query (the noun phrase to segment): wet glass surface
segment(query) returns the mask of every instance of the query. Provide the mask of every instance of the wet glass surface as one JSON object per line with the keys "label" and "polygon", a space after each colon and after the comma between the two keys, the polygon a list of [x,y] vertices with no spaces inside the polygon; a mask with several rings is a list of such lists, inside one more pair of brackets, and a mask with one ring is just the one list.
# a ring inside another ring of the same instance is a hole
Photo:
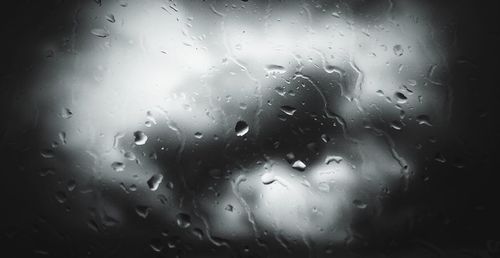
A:
{"label": "wet glass surface", "polygon": [[177,1],[157,0],[139,1],[22,1],[2,9],[3,58],[0,76],[2,91],[1,153],[3,168],[1,241],[18,257],[471,257],[500,257],[500,247],[497,176],[497,68],[499,35],[494,10],[488,3],[413,1]]}

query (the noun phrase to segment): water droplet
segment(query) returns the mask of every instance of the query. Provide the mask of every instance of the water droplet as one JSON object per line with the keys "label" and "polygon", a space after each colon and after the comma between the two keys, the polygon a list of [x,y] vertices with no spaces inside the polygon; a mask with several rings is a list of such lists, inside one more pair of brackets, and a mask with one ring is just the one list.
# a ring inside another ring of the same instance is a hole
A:
{"label": "water droplet", "polygon": [[225,210],[231,212],[232,212],[234,208],[231,204],[227,204],[229,205],[226,205]]}
{"label": "water droplet", "polygon": [[445,163],[446,161],[446,159],[443,154],[438,152],[435,157],[434,160],[441,163]]}
{"label": "water droplet", "polygon": [[46,150],[42,150],[40,153],[42,157],[47,159],[54,158],[55,156],[54,151],[51,149],[44,149]]}
{"label": "water droplet", "polygon": [[150,247],[151,247],[153,251],[158,252],[158,253],[162,251],[163,247],[163,245],[161,243],[160,239],[156,238],[152,240],[151,239]]}
{"label": "water droplet", "polygon": [[203,233],[201,229],[197,228],[194,228],[192,232],[194,236],[198,238],[200,240],[204,239],[203,238]]}
{"label": "water droplet", "polygon": [[237,122],[235,126],[235,131],[237,136],[243,136],[248,133],[249,129],[249,128],[248,124],[244,121],[241,120]]}
{"label": "water droplet", "polygon": [[66,202],[67,198],[67,197],[65,193],[61,191],[57,191],[55,195],[56,200],[60,203],[61,203],[61,204]]}
{"label": "water droplet", "polygon": [[343,157],[334,155],[328,155],[325,159],[325,164],[327,164],[327,165],[334,161],[334,162],[339,163],[343,160]]}
{"label": "water droplet", "polygon": [[297,111],[296,110],[295,108],[290,106],[284,105],[285,106],[281,106],[280,109],[281,111],[290,116],[295,115],[293,114]]}
{"label": "water droplet", "polygon": [[144,132],[140,131],[136,131],[135,133],[134,131],[134,143],[137,145],[144,145],[146,142],[148,138],[146,134]]}
{"label": "water droplet", "polygon": [[367,206],[367,204],[360,200],[357,200],[357,199],[353,201],[353,203],[357,208],[361,209],[365,209]]}
{"label": "water droplet", "polygon": [[60,114],[60,115],[62,118],[67,119],[71,118],[73,115],[72,111],[68,108],[63,108]]}
{"label": "water droplet", "polygon": [[153,175],[147,182],[148,186],[149,187],[151,191],[156,191],[161,183],[163,179],[163,175],[159,174],[155,174],[157,175]]}
{"label": "water droplet", "polygon": [[113,162],[111,165],[112,169],[117,172],[121,172],[124,171],[125,167],[125,164],[121,162]]}
{"label": "water droplet", "polygon": [[177,225],[182,228],[188,228],[191,224],[191,217],[187,214],[183,213],[179,213],[178,215],[177,213],[176,219]]}
{"label": "water droplet", "polygon": [[91,34],[92,34],[98,37],[104,38],[109,36],[109,32],[101,28],[95,28],[91,30]]}
{"label": "water droplet", "polygon": [[135,154],[132,152],[128,152],[128,151],[124,153],[124,157],[128,160],[135,160],[136,158]]}
{"label": "water droplet", "polygon": [[402,129],[404,125],[400,120],[396,120],[392,122],[390,126],[394,129],[397,130],[402,130]]}
{"label": "water droplet", "polygon": [[203,134],[201,132],[197,132],[194,134],[195,138],[199,139],[203,138]]}
{"label": "water droplet", "polygon": [[72,192],[70,191],[73,191],[76,187],[76,181],[74,180],[70,180],[67,182],[67,186],[66,184],[68,191]]}
{"label": "water droplet", "polygon": [[306,164],[301,161],[302,160],[298,160],[296,161],[292,164],[292,168],[293,168],[300,171],[304,171],[306,167]]}
{"label": "water droplet", "polygon": [[59,136],[59,140],[64,144],[65,144],[67,143],[66,134],[65,132],[60,132],[58,136]]}
{"label": "water droplet", "polygon": [[106,15],[106,20],[110,22],[111,23],[115,23],[116,19],[115,21],[115,18],[113,14],[110,14]]}
{"label": "water droplet", "polygon": [[402,46],[398,44],[399,45],[395,45],[393,48],[393,51],[396,56],[401,56],[403,55],[403,51],[404,51]]}
{"label": "water droplet", "polygon": [[261,177],[261,181],[264,185],[268,185],[276,181],[276,179],[272,173],[266,172],[268,173],[264,173]]}
{"label": "water droplet", "polygon": [[269,73],[274,73],[281,74],[286,72],[286,70],[284,66],[274,64],[270,64],[265,67],[266,72]]}
{"label": "water droplet", "polygon": [[397,103],[402,104],[406,103],[408,99],[407,98],[403,93],[399,92],[395,92],[394,96],[396,99]]}
{"label": "water droplet", "polygon": [[147,206],[145,206],[139,205],[138,207],[137,205],[135,210],[138,215],[142,218],[147,218],[147,217],[149,214],[151,210],[151,208]]}
{"label": "water droplet", "polygon": [[430,121],[430,117],[426,115],[420,115],[416,117],[416,121],[417,121],[419,125],[423,125],[432,126],[431,122]]}

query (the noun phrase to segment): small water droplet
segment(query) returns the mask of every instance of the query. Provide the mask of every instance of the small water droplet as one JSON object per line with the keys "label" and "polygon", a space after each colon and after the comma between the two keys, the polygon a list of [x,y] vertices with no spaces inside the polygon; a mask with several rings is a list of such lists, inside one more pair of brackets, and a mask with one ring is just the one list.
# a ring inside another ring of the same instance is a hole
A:
{"label": "small water droplet", "polygon": [[430,121],[430,117],[426,115],[420,115],[416,117],[416,121],[417,121],[419,125],[423,125],[432,126],[431,122]]}
{"label": "small water droplet", "polygon": [[290,116],[294,115],[295,111],[296,113],[296,108],[286,105],[282,106],[280,108],[281,111]]}
{"label": "small water droplet", "polygon": [[111,23],[115,23],[116,19],[115,21],[115,18],[113,14],[110,14],[106,15],[106,20],[110,22]]}
{"label": "small water droplet", "polygon": [[397,103],[402,104],[406,103],[408,99],[407,98],[403,93],[399,92],[395,92],[394,96],[396,99]]}
{"label": "small water droplet", "polygon": [[229,205],[226,205],[225,210],[231,212],[232,212],[234,208],[231,204],[227,204]]}
{"label": "small water droplet", "polygon": [[42,150],[40,153],[42,157],[47,159],[54,158],[55,156],[54,151],[51,149],[44,149],[46,150]]}
{"label": "small water droplet", "polygon": [[60,114],[61,117],[65,119],[68,119],[72,117],[73,115],[72,111],[68,108],[63,108]]}
{"label": "small water droplet", "polygon": [[264,173],[261,177],[261,181],[264,185],[268,185],[276,181],[276,179],[272,173],[266,172],[268,173]]}
{"label": "small water droplet", "polygon": [[92,34],[98,37],[104,38],[109,36],[109,32],[101,28],[95,28],[91,30],[91,34]]}
{"label": "small water droplet", "polygon": [[134,133],[134,143],[137,145],[144,145],[148,139],[147,135],[143,132],[141,131],[137,131],[135,132]]}
{"label": "small water droplet", "polygon": [[70,190],[70,192],[73,191],[76,187],[76,181],[74,180],[69,180],[66,185],[69,192]]}
{"label": "small water droplet", "polygon": [[284,66],[274,64],[270,64],[265,67],[266,72],[269,73],[273,73],[282,74],[286,72],[286,70]]}
{"label": "small water droplet", "polygon": [[55,195],[56,200],[60,203],[61,203],[61,204],[66,202],[67,198],[67,197],[65,193],[61,191],[57,191]]}
{"label": "small water droplet", "polygon": [[147,182],[148,186],[151,191],[156,191],[161,183],[163,179],[163,175],[159,174],[155,174],[157,175],[153,175]]}
{"label": "small water droplet", "polygon": [[300,160],[295,161],[292,165],[292,169],[293,168],[299,171],[304,171],[306,167],[306,164]]}
{"label": "small water droplet", "polygon": [[178,215],[177,213],[176,219],[177,225],[182,228],[188,228],[191,224],[191,217],[187,214],[183,213],[179,213]]}
{"label": "small water droplet", "polygon": [[343,159],[343,157],[334,155],[328,155],[325,159],[325,164],[327,164],[327,165],[331,163],[332,162],[340,163]]}
{"label": "small water droplet", "polygon": [[360,200],[357,200],[357,199],[353,201],[353,203],[357,208],[361,209],[365,209],[367,206],[367,204]]}
{"label": "small water droplet", "polygon": [[112,169],[117,172],[121,172],[124,171],[125,167],[125,164],[121,162],[113,162],[111,165]]}
{"label": "small water droplet", "polygon": [[394,129],[397,130],[402,130],[402,129],[404,125],[400,120],[396,120],[392,122],[390,126]]}
{"label": "small water droplet", "polygon": [[151,210],[151,208],[147,206],[145,206],[139,205],[138,207],[137,205],[135,210],[138,215],[142,218],[147,218]]}
{"label": "small water droplet", "polygon": [[395,45],[393,48],[393,51],[396,56],[402,56],[404,51],[402,46],[398,44],[399,45]]}
{"label": "small water droplet", "polygon": [[244,121],[241,120],[236,123],[235,128],[236,135],[241,137],[248,133],[249,129],[249,128],[248,124]]}
{"label": "small water droplet", "polygon": [[197,132],[194,134],[195,138],[199,139],[203,138],[203,134],[201,132]]}

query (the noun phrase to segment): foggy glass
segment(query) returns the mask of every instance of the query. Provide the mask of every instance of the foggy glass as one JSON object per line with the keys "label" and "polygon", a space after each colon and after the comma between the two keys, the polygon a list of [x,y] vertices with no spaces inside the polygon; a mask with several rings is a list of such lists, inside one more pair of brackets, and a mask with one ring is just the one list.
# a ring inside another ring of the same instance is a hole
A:
{"label": "foggy glass", "polygon": [[[491,61],[497,54],[498,33],[486,32],[487,6],[413,1],[177,1],[157,0],[139,1],[73,1],[21,2],[7,9],[1,30],[11,41],[2,42],[7,57],[2,65],[2,110],[5,115],[1,133],[4,199],[1,240],[20,256],[73,257],[459,257],[496,257],[500,256],[495,163],[498,129],[494,126],[496,89],[490,91]],[[482,53],[492,48],[491,57]]]}

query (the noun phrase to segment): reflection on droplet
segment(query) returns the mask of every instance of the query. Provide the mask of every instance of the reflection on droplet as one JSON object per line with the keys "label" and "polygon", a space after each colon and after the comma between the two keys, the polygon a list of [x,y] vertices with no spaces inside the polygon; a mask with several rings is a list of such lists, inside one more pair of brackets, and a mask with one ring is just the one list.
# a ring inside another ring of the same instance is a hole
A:
{"label": "reflection on droplet", "polygon": [[191,224],[191,217],[187,214],[183,213],[179,213],[178,215],[177,213],[176,219],[177,225],[182,228],[188,228]]}
{"label": "reflection on droplet", "polygon": [[111,165],[112,169],[117,172],[121,172],[124,171],[125,167],[125,164],[121,162],[113,162]]}
{"label": "reflection on droplet", "polygon": [[235,130],[237,136],[243,136],[248,133],[249,129],[249,128],[248,124],[244,121],[241,120],[236,123]]}
{"label": "reflection on droplet", "polygon": [[163,175],[159,174],[155,175],[153,175],[147,182],[149,189],[153,191],[156,191],[161,183],[163,179]]}
{"label": "reflection on droplet", "polygon": [[285,106],[281,106],[280,109],[281,111],[290,116],[292,116],[296,111],[296,109],[295,108],[290,106],[284,105]]}
{"label": "reflection on droplet", "polygon": [[295,161],[292,165],[292,169],[293,168],[300,171],[304,171],[306,167],[306,164],[300,160]]}
{"label": "reflection on droplet", "polygon": [[144,132],[140,131],[136,131],[135,133],[134,131],[134,143],[137,145],[144,145],[146,142],[148,138],[146,134]]}

